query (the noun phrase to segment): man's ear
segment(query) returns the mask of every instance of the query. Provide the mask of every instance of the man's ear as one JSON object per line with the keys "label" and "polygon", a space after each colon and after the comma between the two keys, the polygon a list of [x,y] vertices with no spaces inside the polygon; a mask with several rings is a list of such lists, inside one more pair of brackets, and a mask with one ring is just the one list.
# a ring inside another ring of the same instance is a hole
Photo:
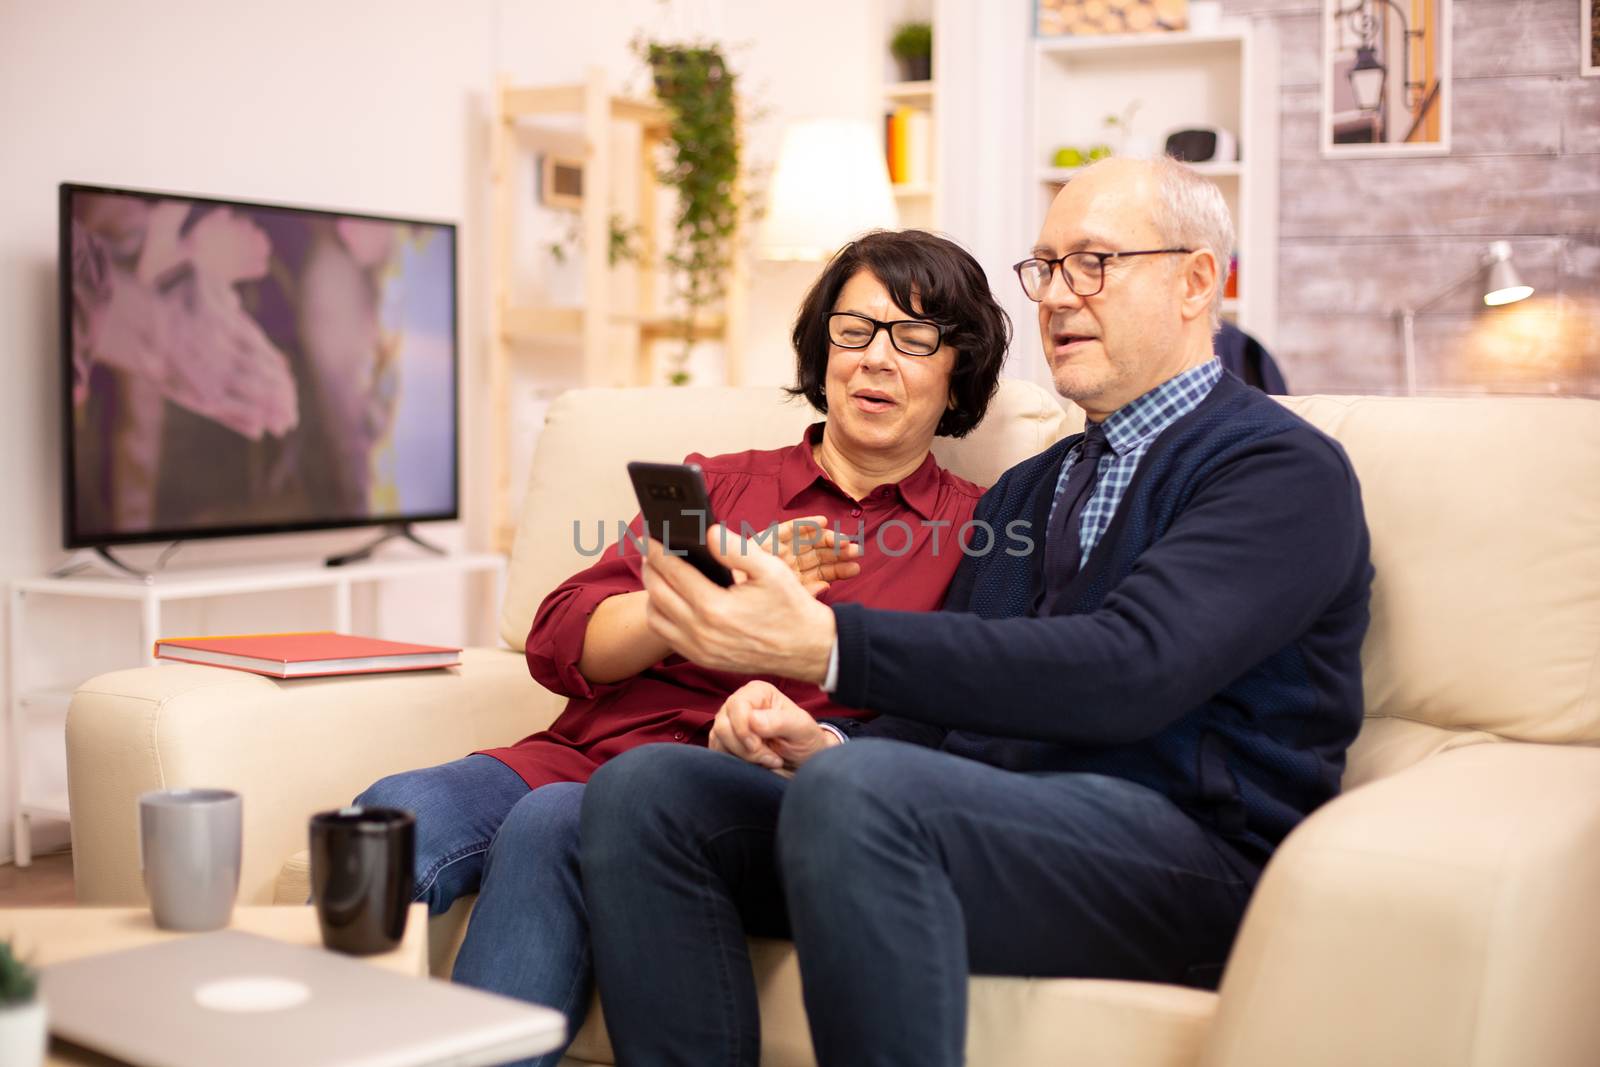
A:
{"label": "man's ear", "polygon": [[1221,282],[1221,269],[1216,257],[1209,249],[1200,249],[1187,256],[1183,268],[1182,317],[1187,320],[1209,316],[1213,298]]}

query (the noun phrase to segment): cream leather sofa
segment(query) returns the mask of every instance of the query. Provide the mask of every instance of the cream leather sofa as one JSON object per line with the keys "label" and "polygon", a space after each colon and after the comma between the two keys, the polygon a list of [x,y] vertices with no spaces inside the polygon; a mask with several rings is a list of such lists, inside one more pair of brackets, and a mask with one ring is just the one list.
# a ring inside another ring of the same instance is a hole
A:
{"label": "cream leather sofa", "polygon": [[[1424,1067],[1600,1065],[1600,750],[1600,428],[1600,402],[1553,399],[1465,400],[1309,397],[1284,402],[1343,443],[1362,479],[1377,576],[1365,659],[1368,722],[1350,755],[1345,794],[1313,815],[1278,851],[1251,904],[1219,993],[1128,982],[981,978],[972,981],[968,1057],[974,1065],[1058,1064],[1115,1067],[1309,1067],[1384,1064]],[[517,739],[550,720],[560,703],[528,680],[519,648],[541,595],[582,563],[572,547],[572,520],[631,515],[624,461],[790,444],[812,415],[769,389],[575,391],[553,404],[534,464],[500,627],[507,648],[468,650],[458,671],[281,682],[221,669],[174,665],[100,675],[76,692],[67,727],[78,899],[89,905],[141,902],[134,801],[142,790],[183,785],[228,786],[245,795],[244,901],[304,901],[307,815],[346,802],[375,778]],[[979,432],[935,449],[950,468],[982,484],[1077,426],[1044,389],[1008,381]],[[755,945],[764,1017],[764,1064],[811,1063],[793,953],[785,943]],[[435,972],[447,973],[470,901],[432,923]],[[612,1060],[597,1011],[571,1050],[574,1061]]]}

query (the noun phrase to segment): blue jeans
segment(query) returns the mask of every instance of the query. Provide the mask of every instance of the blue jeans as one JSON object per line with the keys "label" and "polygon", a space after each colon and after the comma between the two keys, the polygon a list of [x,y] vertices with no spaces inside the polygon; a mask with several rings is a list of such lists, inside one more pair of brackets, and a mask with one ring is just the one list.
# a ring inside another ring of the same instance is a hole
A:
{"label": "blue jeans", "polygon": [[757,1064],[760,1016],[744,935],[792,936],[797,946],[814,1046],[821,1065],[956,1065],[963,1062],[969,974],[1080,976],[1214,985],[1260,869],[1154,791],[1125,780],[1086,774],[1019,774],[902,742],[863,740],[821,753],[789,781],[729,756],[675,745],[645,746],[612,760],[591,779],[582,811],[581,864],[601,996],[618,1062],[690,1065]]}
{"label": "blue jeans", "polygon": [[[559,1009],[567,1017],[569,1039],[582,1024],[588,1006],[591,978],[587,924],[579,882],[578,820],[584,787],[576,783],[555,783],[530,791],[519,775],[490,756],[474,755],[453,762],[384,778],[361,794],[355,803],[406,808],[417,815],[416,900],[427,902],[431,915],[443,914],[459,896],[477,891],[478,897],[451,977],[455,982]],[[551,1067],[561,1060],[564,1048],[521,1064]]]}

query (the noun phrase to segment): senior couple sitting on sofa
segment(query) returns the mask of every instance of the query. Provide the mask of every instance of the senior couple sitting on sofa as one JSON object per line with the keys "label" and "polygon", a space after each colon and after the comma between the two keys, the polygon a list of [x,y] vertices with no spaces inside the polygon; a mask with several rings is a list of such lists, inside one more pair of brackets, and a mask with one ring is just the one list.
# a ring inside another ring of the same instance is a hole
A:
{"label": "senior couple sitting on sofa", "polygon": [[[597,479],[537,462],[502,630],[526,633],[527,666],[546,688],[572,698],[547,730],[496,748],[423,769],[406,754],[502,744],[522,721],[512,672],[468,654],[464,689],[422,694],[417,679],[329,680],[323,704],[351,685],[403,687],[413,737],[374,758],[392,772],[365,790],[359,803],[410,807],[418,816],[417,890],[441,925],[472,907],[452,975],[459,981],[553,1005],[569,1016],[576,1057],[606,1059],[591,983],[618,1063],[1583,1063],[1599,1047],[1595,1025],[1563,1009],[1597,972],[1595,950],[1562,941],[1596,931],[1592,896],[1600,829],[1595,752],[1423,759],[1459,747],[1503,739],[1592,744],[1600,734],[1600,551],[1575,533],[1600,511],[1594,486],[1560,499],[1541,490],[1549,469],[1505,490],[1519,534],[1546,540],[1544,566],[1578,565],[1577,580],[1533,576],[1524,600],[1496,602],[1508,619],[1557,625],[1553,642],[1475,629],[1466,612],[1419,622],[1417,604],[1461,595],[1461,571],[1502,567],[1512,549],[1486,532],[1473,557],[1371,548],[1352,461],[1333,437],[1222,371],[1211,350],[1230,239],[1229,213],[1214,188],[1178,163],[1109,161],[1076,176],[1054,202],[1031,256],[1018,265],[1057,389],[1087,415],[1087,433],[1061,436],[1067,416],[1024,385],[996,389],[1008,326],[971,257],[942,239],[915,232],[871,235],[842,251],[816,283],[796,319],[797,391],[829,417],[795,446],[691,458],[704,468],[715,516],[734,531],[781,523],[774,538],[709,542],[741,580],[729,590],[654,547],[608,546],[596,562],[547,593],[528,630],[530,601],[602,517],[536,508],[560,499],[550,478]],[[271,686],[234,704],[282,704],[239,717],[241,731],[329,730],[281,716],[290,687],[203,668],[121,673],[89,682],[74,700],[68,744],[81,898],[122,893],[92,780],[141,697],[201,718],[211,685]],[[1493,401],[1499,428],[1531,437],[1536,426],[1579,472],[1600,456],[1594,405],[1581,401]],[[1408,405],[1400,428],[1358,468],[1454,458],[1472,438],[1455,412]],[[1394,523],[1423,526],[1464,506],[1436,477],[1379,496]],[[1367,643],[1366,703],[1385,728],[1363,730],[1363,642],[1378,559],[1380,580],[1406,592],[1373,616],[1378,649]],[[649,430],[563,426],[555,409],[542,450],[556,440],[649,440]],[[307,769],[301,800],[321,807],[358,758]],[[1351,746],[1355,785],[1424,763],[1332,805]],[[304,900],[304,859],[279,874],[274,897]],[[1350,401],[1304,410],[1359,431]],[[186,755],[190,775],[219,760],[216,740]],[[985,492],[944,468],[929,451],[994,487]],[[271,878],[271,845],[244,877]],[[724,441],[747,428],[732,419],[705,436]],[[254,767],[232,775],[283,792]]]}
{"label": "senior couple sitting on sofa", "polygon": [[453,979],[559,1008],[577,1031],[589,1006],[591,958],[612,1041],[622,1063],[757,1063],[761,1052],[758,1002],[745,934],[794,939],[814,1047],[821,1063],[957,1064],[964,1055],[968,974],[1102,977],[1214,986],[1262,864],[1292,826],[1337,791],[1345,751],[1361,724],[1360,661],[1372,573],[1357,482],[1339,445],[1222,370],[1211,346],[1231,237],[1228,210],[1214,186],[1175,163],[1116,163],[1086,171],[1062,192],[1018,278],[1040,308],[1040,332],[1058,389],[1086,412],[1089,430],[1012,469],[988,492],[942,469],[929,452],[936,434],[961,437],[982,420],[1005,354],[1008,326],[975,260],[946,240],[920,233],[868,235],[843,250],[812,289],[795,324],[798,388],[828,419],[787,449],[690,458],[704,469],[715,517],[734,531],[782,524],[768,543],[709,540],[744,581],[723,590],[685,562],[623,541],[544,599],[525,645],[530,670],[542,685],[573,698],[551,727],[513,745],[381,779],[356,800],[418,813],[417,890],[435,915],[477,891]]}

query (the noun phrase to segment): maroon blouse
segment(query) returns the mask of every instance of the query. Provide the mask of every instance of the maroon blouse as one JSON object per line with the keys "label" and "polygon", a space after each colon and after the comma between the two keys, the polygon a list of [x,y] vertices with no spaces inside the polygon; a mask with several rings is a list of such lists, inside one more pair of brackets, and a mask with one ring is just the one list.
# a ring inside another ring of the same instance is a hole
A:
{"label": "maroon blouse", "polygon": [[[693,453],[685,461],[701,465],[715,517],[737,534],[742,523],[763,531],[773,522],[820,514],[851,537],[863,534],[860,574],[832,584],[818,597],[822,602],[853,601],[888,609],[923,611],[938,609],[962,556],[955,539],[962,525],[972,518],[982,489],[942,469],[930,454],[917,470],[897,484],[880,486],[859,503],[843,493],[815,462],[812,447],[823,429],[820,423],[809,428],[799,444],[788,448],[706,457]],[[712,721],[726,697],[752,677],[706,669],[673,655],[630,679],[612,684],[592,684],[577,670],[590,615],[606,597],[641,589],[641,558],[632,539],[613,543],[614,527],[597,562],[560,585],[540,606],[525,645],[531,675],[546,688],[572,698],[554,724],[508,747],[484,751],[517,772],[532,789],[556,781],[585,782],[603,762],[629,749],[654,741],[706,745]],[[834,706],[818,686],[769,676],[778,688],[817,717],[867,716],[871,713]],[[579,543],[592,548],[592,525]],[[637,538],[642,524],[637,515],[630,526]]]}

